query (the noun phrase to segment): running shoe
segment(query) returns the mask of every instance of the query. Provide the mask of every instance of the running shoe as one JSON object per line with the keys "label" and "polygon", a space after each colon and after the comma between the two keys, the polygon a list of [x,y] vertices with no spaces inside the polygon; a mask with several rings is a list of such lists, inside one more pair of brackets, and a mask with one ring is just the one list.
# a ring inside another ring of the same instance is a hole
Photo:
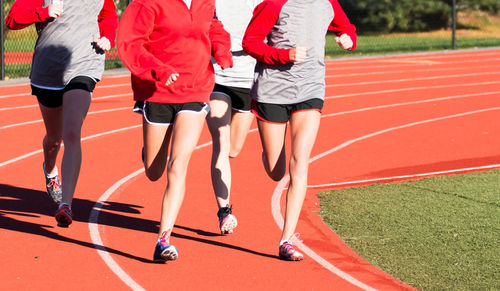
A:
{"label": "running shoe", "polygon": [[219,223],[220,229],[222,235],[229,234],[233,233],[234,228],[238,227],[237,226],[237,221],[236,217],[232,214],[232,207],[226,206],[227,207],[223,207],[218,210],[217,215],[219,219]]}
{"label": "running shoe", "polygon": [[167,232],[163,232],[162,236],[157,240],[154,253],[153,260],[154,262],[161,263],[172,260],[176,260],[178,257],[178,252],[175,246],[169,243],[170,231],[165,231]]}
{"label": "running shoe", "polygon": [[289,241],[287,241],[280,245],[279,250],[279,257],[284,260],[293,261],[300,261],[304,259],[304,256],[294,248],[292,243]]}
{"label": "running shoe", "polygon": [[67,227],[71,224],[73,220],[72,218],[73,214],[69,205],[65,203],[61,203],[58,209],[55,214],[55,218],[58,223],[57,225],[60,227]]}
{"label": "running shoe", "polygon": [[61,181],[60,183],[59,175],[55,175],[54,177],[48,177],[49,175],[45,170],[45,164],[43,164],[44,178],[45,176],[46,187],[47,193],[52,200],[57,204],[61,203],[62,198]]}

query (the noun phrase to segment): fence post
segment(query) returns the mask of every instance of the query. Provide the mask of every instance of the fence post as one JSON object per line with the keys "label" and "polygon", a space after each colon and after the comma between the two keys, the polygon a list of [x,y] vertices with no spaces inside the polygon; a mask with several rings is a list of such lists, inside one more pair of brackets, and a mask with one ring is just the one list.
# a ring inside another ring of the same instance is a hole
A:
{"label": "fence post", "polygon": [[456,48],[456,29],[457,19],[456,4],[456,0],[452,0],[452,49],[455,50]]}
{"label": "fence post", "polygon": [[4,20],[4,1],[0,0],[1,7],[0,14],[0,18],[2,22],[0,25],[0,65],[1,69],[0,76],[0,80],[4,80],[5,78],[5,68],[4,49],[4,39],[5,41],[4,32],[4,25],[5,27]]}

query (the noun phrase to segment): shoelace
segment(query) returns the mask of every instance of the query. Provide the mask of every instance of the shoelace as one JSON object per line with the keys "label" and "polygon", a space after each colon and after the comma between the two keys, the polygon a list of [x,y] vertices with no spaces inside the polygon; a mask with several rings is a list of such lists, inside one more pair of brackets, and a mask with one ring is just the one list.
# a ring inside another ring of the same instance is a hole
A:
{"label": "shoelace", "polygon": [[58,190],[60,189],[60,185],[57,180],[57,178],[51,178],[49,184],[48,182],[47,187],[53,187],[53,189],[57,191]]}
{"label": "shoelace", "polygon": [[169,239],[171,231],[170,230],[166,230],[168,231],[163,232],[161,236],[158,240],[159,243],[164,246],[168,246],[169,244]]}

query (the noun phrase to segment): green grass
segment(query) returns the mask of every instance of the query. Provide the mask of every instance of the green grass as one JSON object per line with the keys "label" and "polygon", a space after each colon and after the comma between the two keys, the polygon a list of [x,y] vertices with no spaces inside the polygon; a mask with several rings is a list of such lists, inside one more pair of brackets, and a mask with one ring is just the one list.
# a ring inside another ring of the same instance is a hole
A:
{"label": "green grass", "polygon": [[[356,50],[349,52],[339,48],[334,39],[334,35],[328,34],[325,50],[327,57],[353,56],[395,53],[435,51],[444,50],[451,50],[452,46],[451,35],[447,37],[443,36],[419,36],[413,35],[381,36],[359,36]],[[491,47],[500,46],[500,37],[463,37],[457,38],[456,45],[457,49],[461,49],[481,47]]]}
{"label": "green grass", "polygon": [[325,222],[354,250],[367,261],[406,283],[422,290],[500,290],[500,169],[468,174],[429,178],[410,182],[374,185],[326,191],[319,194],[321,214]]}

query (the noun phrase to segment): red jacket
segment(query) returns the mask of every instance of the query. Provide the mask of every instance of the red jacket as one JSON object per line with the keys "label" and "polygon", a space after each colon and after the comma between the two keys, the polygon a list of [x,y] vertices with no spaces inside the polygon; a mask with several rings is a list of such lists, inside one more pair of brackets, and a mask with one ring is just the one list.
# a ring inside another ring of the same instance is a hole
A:
{"label": "red jacket", "polygon": [[[49,19],[48,7],[42,7],[44,0],[16,0],[12,6],[8,15],[5,20],[6,26],[10,29],[15,30],[24,28],[36,22],[42,22]],[[118,18],[113,0],[104,0],[104,4],[97,19],[101,37],[106,37],[110,42],[113,48],[115,44],[116,32]]]}
{"label": "red jacket", "polygon": [[[218,64],[225,68],[232,66],[232,56],[230,52],[230,36],[223,28],[221,23],[214,18],[215,6],[215,0],[193,0],[190,11],[182,0],[133,0],[122,15],[118,31],[117,45],[120,58],[132,74],[132,85],[135,100],[146,100],[152,102],[167,103],[208,102],[214,85],[214,73],[210,58],[212,54]],[[166,87],[165,83],[173,73],[179,74],[178,80]]]}

